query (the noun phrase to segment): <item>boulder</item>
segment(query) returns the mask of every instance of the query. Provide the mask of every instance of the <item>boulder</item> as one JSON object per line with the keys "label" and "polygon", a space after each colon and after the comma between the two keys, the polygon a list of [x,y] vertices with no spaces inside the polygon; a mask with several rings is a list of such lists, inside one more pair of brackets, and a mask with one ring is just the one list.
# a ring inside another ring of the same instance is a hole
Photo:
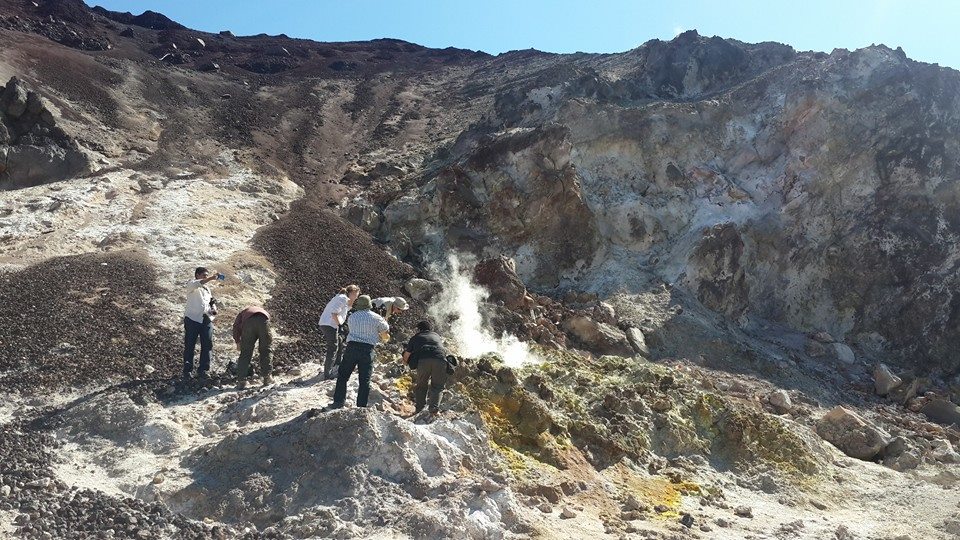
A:
{"label": "boulder", "polygon": [[914,444],[902,437],[895,437],[887,446],[883,452],[883,465],[898,471],[904,471],[916,468],[921,462],[921,456],[919,451]]}
{"label": "boulder", "polygon": [[893,373],[888,366],[882,363],[878,363],[873,372],[875,391],[878,395],[885,396],[903,383],[902,379]]}
{"label": "boulder", "polygon": [[822,417],[816,424],[816,432],[823,438],[851,457],[864,460],[871,460],[878,456],[890,442],[890,436],[854,412],[841,406],[837,406]]}
{"label": "boulder", "polygon": [[414,299],[425,302],[428,301],[441,290],[442,286],[437,282],[420,278],[412,278],[404,284],[403,289]]}
{"label": "boulder", "polygon": [[936,439],[930,442],[930,457],[942,463],[955,464],[960,462],[960,455],[954,449],[949,440],[941,439]]}
{"label": "boulder", "polygon": [[500,302],[506,307],[513,310],[529,309],[535,302],[527,295],[525,286],[516,273],[516,265],[512,258],[502,256],[481,260],[474,269],[474,281],[488,290],[490,295],[489,299],[494,302]]}
{"label": "boulder", "polygon": [[629,343],[635,352],[645,357],[649,357],[649,348],[646,342],[646,339],[643,333],[639,328],[633,327],[626,328],[625,334]]}
{"label": "boulder", "polygon": [[575,315],[563,321],[562,328],[587,350],[600,354],[606,354],[622,356],[632,356],[635,350],[629,341],[626,334],[617,327],[596,321],[586,315]]}
{"label": "boulder", "polygon": [[140,174],[135,177],[138,183],[138,187],[141,194],[145,194],[157,191],[163,188],[162,180]]}
{"label": "boulder", "polygon": [[937,398],[928,402],[921,408],[921,412],[933,421],[945,425],[955,425],[960,426],[960,407],[948,400],[943,398]]}
{"label": "boulder", "polygon": [[91,169],[90,159],[73,139],[55,124],[55,119],[47,103],[38,92],[28,90],[25,84],[16,77],[12,77],[6,85],[0,88],[0,145],[3,151],[1,168],[0,189],[17,188],[65,179]]}
{"label": "boulder", "polygon": [[856,357],[852,349],[848,345],[841,343],[832,343],[831,345],[836,358],[846,365],[853,365],[856,361]]}
{"label": "boulder", "polygon": [[68,178],[89,169],[90,163],[86,155],[82,153],[73,141],[66,141],[64,147],[51,142],[42,146],[28,145],[21,144],[9,147],[6,160],[6,172],[11,181],[8,186],[0,182],[0,187],[21,187]]}
{"label": "boulder", "polygon": [[888,395],[888,399],[901,404],[901,405],[905,404],[919,394],[922,380],[918,378],[915,378],[907,383],[899,385],[891,390]]}
{"label": "boulder", "polygon": [[12,77],[6,86],[3,93],[0,97],[1,112],[5,112],[11,117],[15,119],[23,115],[27,111],[28,92],[21,81],[16,77]]}
{"label": "boulder", "polygon": [[792,401],[789,395],[786,391],[781,389],[773,392],[768,396],[768,401],[773,408],[779,413],[783,414],[789,412],[793,409]]}
{"label": "boulder", "polygon": [[364,230],[372,234],[376,233],[380,227],[382,222],[382,217],[379,211],[372,204],[366,203],[362,203],[350,207],[347,211],[347,219]]}

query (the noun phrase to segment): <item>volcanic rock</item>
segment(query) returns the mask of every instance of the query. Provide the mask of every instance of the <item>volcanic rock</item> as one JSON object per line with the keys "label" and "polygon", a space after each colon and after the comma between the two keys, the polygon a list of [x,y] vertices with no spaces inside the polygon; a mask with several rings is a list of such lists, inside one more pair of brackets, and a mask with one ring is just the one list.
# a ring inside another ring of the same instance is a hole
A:
{"label": "volcanic rock", "polygon": [[777,390],[768,395],[768,402],[773,406],[776,411],[780,413],[786,413],[793,410],[793,404],[789,395],[786,391],[781,389],[782,390]]}
{"label": "volcanic rock", "polygon": [[883,464],[886,466],[898,471],[904,471],[916,468],[921,462],[920,450],[910,441],[902,437],[896,437],[883,449]]}
{"label": "volcanic rock", "polygon": [[629,356],[634,355],[634,349],[624,332],[618,328],[602,322],[598,322],[585,315],[575,315],[564,320],[562,327],[567,332],[585,349],[600,354],[607,354]]}
{"label": "volcanic rock", "polygon": [[880,362],[874,369],[874,384],[875,390],[878,395],[885,396],[903,383],[902,379],[893,373],[888,366]]}
{"label": "volcanic rock", "polygon": [[841,343],[833,343],[832,347],[836,358],[843,363],[849,365],[853,365],[856,361],[856,357],[853,351],[848,345]]}
{"label": "volcanic rock", "polygon": [[420,301],[427,302],[432,299],[434,295],[440,291],[441,285],[437,282],[420,278],[414,278],[404,283],[404,290],[413,298]]}
{"label": "volcanic rock", "polygon": [[854,412],[841,406],[837,406],[822,417],[816,424],[816,430],[819,435],[849,456],[864,460],[872,460],[886,447],[890,440],[889,436]]}
{"label": "volcanic rock", "polygon": [[624,331],[629,343],[635,352],[646,357],[648,357],[650,353],[644,334],[639,328],[633,327],[629,327]]}
{"label": "volcanic rock", "polygon": [[511,259],[502,256],[495,258],[482,260],[477,263],[474,270],[474,281],[488,290],[490,294],[489,299],[495,302],[502,302],[507,309],[517,310],[532,307],[531,302],[526,293],[526,288],[516,273],[516,263]]}
{"label": "volcanic rock", "polygon": [[15,188],[64,179],[88,170],[90,166],[89,158],[81,150],[76,141],[56,125],[55,120],[47,104],[39,94],[28,90],[20,79],[12,77],[5,86],[0,86],[0,148],[4,158],[0,178],[0,188]]}
{"label": "volcanic rock", "polygon": [[957,405],[946,399],[938,398],[928,402],[921,408],[921,412],[935,422],[945,425],[953,425],[960,426],[960,406]]}

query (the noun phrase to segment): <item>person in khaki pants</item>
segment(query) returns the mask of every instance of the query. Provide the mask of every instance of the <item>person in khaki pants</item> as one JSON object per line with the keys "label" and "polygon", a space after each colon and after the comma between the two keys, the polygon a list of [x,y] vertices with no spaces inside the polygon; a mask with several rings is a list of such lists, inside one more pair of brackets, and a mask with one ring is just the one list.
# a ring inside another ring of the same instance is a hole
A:
{"label": "person in khaki pants", "polygon": [[238,383],[237,387],[239,391],[246,387],[254,346],[258,343],[260,370],[264,386],[272,384],[271,369],[271,357],[272,331],[270,325],[270,314],[260,306],[247,306],[236,317],[233,327],[233,336],[240,352],[237,368]]}

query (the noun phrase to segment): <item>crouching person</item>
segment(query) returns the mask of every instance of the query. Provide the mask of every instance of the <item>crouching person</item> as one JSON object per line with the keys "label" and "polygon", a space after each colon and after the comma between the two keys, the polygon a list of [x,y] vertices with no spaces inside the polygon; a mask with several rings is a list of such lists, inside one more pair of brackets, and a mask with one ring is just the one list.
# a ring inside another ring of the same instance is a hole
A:
{"label": "crouching person", "polygon": [[246,386],[248,377],[251,372],[251,361],[255,344],[257,344],[259,352],[260,373],[265,386],[272,383],[271,371],[272,339],[272,333],[269,313],[261,307],[255,306],[246,306],[237,316],[233,325],[233,338],[240,352],[237,368],[237,374],[238,380],[237,389],[242,391]]}
{"label": "crouching person", "polygon": [[349,330],[344,354],[338,372],[333,401],[326,410],[343,408],[345,402],[348,382],[355,368],[359,373],[359,384],[356,403],[358,407],[366,407],[368,402],[370,379],[372,374],[375,357],[375,346],[382,341],[389,341],[389,324],[379,315],[371,311],[371,298],[366,295],[360,295],[353,304],[354,313],[349,317]]}
{"label": "crouching person", "polygon": [[447,368],[446,351],[443,345],[441,336],[433,331],[432,326],[429,321],[420,321],[417,326],[418,332],[407,343],[403,357],[403,362],[416,370],[414,395],[415,401],[415,414],[421,412],[427,404],[427,397],[429,392],[429,412],[436,415],[439,411],[439,403],[447,378]]}

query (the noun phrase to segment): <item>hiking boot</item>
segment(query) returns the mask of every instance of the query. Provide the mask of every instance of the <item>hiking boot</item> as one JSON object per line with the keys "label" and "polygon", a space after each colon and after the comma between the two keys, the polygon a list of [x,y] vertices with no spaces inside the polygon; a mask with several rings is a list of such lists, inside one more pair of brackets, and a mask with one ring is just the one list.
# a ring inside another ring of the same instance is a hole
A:
{"label": "hiking boot", "polygon": [[431,415],[436,415],[440,412],[438,408],[431,408],[430,407],[429,412]]}
{"label": "hiking boot", "polygon": [[239,392],[240,391],[244,390],[247,386],[247,382],[246,380],[242,380],[237,382],[236,388]]}
{"label": "hiking boot", "polygon": [[191,372],[183,372],[182,374],[182,378],[185,380],[191,380],[193,377]]}
{"label": "hiking boot", "polygon": [[208,380],[209,376],[207,372],[205,371],[200,371],[197,378],[201,380]]}
{"label": "hiking boot", "polygon": [[263,378],[263,386],[267,386],[273,383],[273,379],[271,375],[265,375]]}
{"label": "hiking boot", "polygon": [[332,403],[323,408],[321,412],[329,412],[335,410],[340,409],[344,407],[344,404],[340,404]]}

